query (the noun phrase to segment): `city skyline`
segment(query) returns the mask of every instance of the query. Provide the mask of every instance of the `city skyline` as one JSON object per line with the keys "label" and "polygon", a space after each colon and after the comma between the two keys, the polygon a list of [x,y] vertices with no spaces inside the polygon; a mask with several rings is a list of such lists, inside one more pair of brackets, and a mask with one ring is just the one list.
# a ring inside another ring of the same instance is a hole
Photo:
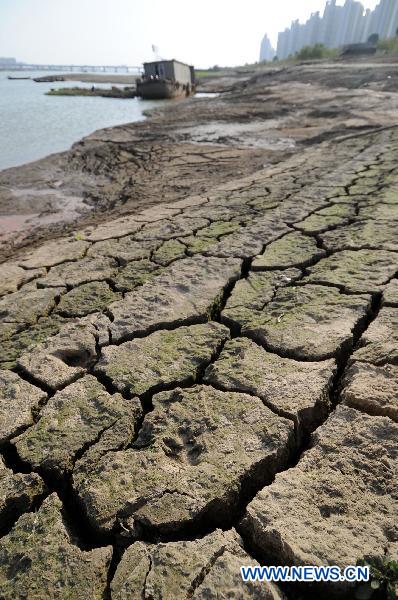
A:
{"label": "city skyline", "polygon": [[334,0],[327,0],[321,17],[320,11],[315,11],[305,23],[300,23],[298,19],[294,20],[289,27],[279,33],[276,54],[279,59],[284,59],[294,54],[304,47],[320,43],[329,48],[338,48],[347,44],[365,42],[371,34],[378,34],[380,38],[388,38],[395,35],[398,27],[398,2],[394,0],[380,0],[373,10],[364,7],[364,3],[358,0],[345,0],[343,5],[339,4]]}
{"label": "city skyline", "polygon": [[263,61],[271,61],[274,57],[276,53],[267,34],[265,34],[262,40],[260,50],[260,62]]}
{"label": "city skyline", "polygon": [[[153,59],[152,45],[158,46],[160,57],[175,58],[203,68],[215,65],[232,66],[258,61],[261,40],[267,31],[272,46],[276,46],[278,32],[286,28],[293,18],[305,23],[313,12],[323,10],[325,0],[280,0],[276,3],[265,0],[249,0],[244,4],[235,2],[203,0],[199,9],[189,10],[183,0],[145,0],[84,0],[57,0],[0,0],[0,56],[13,56],[19,61],[40,64],[87,64],[92,65],[117,64],[138,65],[145,61]],[[377,0],[365,0],[366,7],[374,8]]]}

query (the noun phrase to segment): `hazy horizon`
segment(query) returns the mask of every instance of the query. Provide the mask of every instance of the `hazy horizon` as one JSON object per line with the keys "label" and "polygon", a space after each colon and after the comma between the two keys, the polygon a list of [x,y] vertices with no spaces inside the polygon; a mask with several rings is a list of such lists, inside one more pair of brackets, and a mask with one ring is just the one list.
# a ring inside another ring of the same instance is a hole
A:
{"label": "hazy horizon", "polygon": [[[280,0],[274,3],[267,0],[247,0],[242,11],[242,4],[235,2],[202,0],[198,10],[187,10],[187,4],[179,0],[162,1],[158,0],[83,0],[0,0],[0,56],[9,56],[23,62],[41,64],[138,65],[147,60],[153,59],[152,45],[157,45],[161,57],[179,59],[199,67],[208,67],[216,64],[230,66],[258,62],[261,39],[267,33],[275,47],[278,32],[289,26],[292,20],[297,19],[303,22],[315,11],[323,11],[325,0]],[[374,8],[380,0],[362,0],[365,8]]]}

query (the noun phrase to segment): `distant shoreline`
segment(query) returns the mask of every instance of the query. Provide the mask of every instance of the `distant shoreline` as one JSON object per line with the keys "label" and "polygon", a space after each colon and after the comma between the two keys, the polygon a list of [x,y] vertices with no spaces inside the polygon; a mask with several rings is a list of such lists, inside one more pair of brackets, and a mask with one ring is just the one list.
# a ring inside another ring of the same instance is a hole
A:
{"label": "distant shoreline", "polygon": [[60,73],[59,75],[63,77],[65,81],[78,81],[86,83],[94,83],[125,84],[134,84],[137,78],[137,77],[133,75],[119,74],[105,73],[101,74],[95,73]]}
{"label": "distant shoreline", "polygon": [[[137,77],[137,75],[119,73],[93,73],[71,72],[73,73],[50,71],[42,71],[44,77],[48,72],[48,76],[62,77],[66,81],[75,81],[87,83],[119,84],[130,85],[135,84]],[[33,75],[31,70],[24,70],[12,71],[5,69],[0,69],[0,73],[4,72],[9,74],[12,73],[12,77],[17,78],[21,78],[25,74],[31,78],[35,77],[37,75]]]}

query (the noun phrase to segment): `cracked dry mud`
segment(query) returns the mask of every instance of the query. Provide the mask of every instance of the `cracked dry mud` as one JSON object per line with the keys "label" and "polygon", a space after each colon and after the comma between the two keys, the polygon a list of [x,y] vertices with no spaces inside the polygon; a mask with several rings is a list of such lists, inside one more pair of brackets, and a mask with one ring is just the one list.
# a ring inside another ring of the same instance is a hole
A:
{"label": "cracked dry mud", "polygon": [[203,197],[195,196],[82,229],[78,234],[42,245],[0,265],[0,598],[162,599],[187,598],[353,598],[353,584],[325,583],[320,587],[246,584],[240,579],[240,564],[354,564],[366,555],[387,556],[397,546],[398,332],[398,132],[394,128],[312,147],[274,166],[219,186]]}

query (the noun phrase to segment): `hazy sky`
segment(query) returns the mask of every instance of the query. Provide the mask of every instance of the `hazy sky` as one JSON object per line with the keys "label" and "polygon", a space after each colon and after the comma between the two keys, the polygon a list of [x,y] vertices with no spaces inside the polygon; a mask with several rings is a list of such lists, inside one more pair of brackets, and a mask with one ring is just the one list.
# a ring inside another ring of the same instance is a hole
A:
{"label": "hazy sky", "polygon": [[[152,43],[159,48],[159,54],[166,59],[174,57],[198,66],[225,65],[235,65],[258,61],[260,43],[265,31],[270,35],[272,42],[276,43],[277,33],[290,24],[291,20],[298,18],[303,21],[314,11],[323,9],[326,0],[92,0],[0,0],[0,56],[13,56],[25,62],[61,64],[121,64],[138,65],[144,61],[153,59]],[[379,0],[363,0],[365,7],[374,8]]]}

